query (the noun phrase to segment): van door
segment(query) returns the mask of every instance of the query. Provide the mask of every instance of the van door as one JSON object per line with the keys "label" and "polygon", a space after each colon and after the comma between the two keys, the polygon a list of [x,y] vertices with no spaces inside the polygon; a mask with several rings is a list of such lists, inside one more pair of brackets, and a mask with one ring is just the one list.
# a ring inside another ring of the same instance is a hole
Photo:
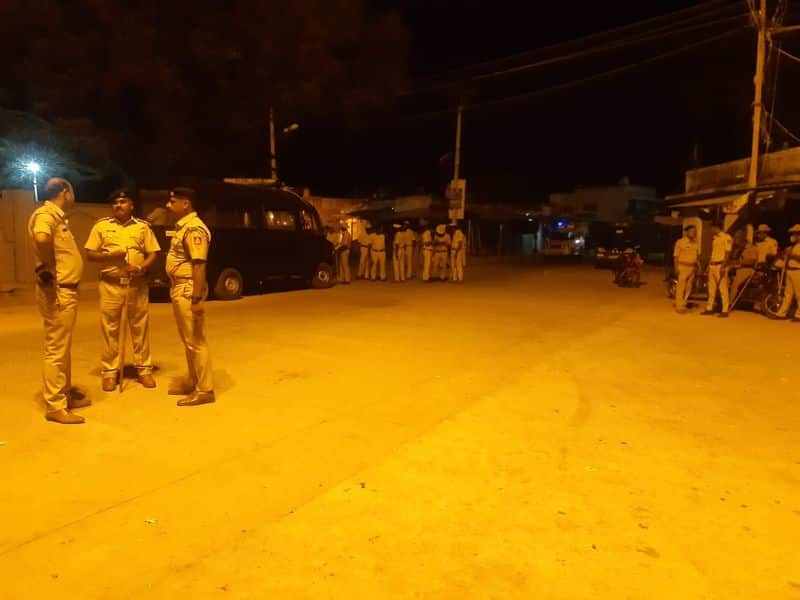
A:
{"label": "van door", "polygon": [[212,232],[212,242],[209,257],[209,285],[213,287],[219,274],[226,268],[233,268],[241,273],[246,293],[258,291],[260,283],[263,279],[260,243],[262,219],[259,205],[229,202],[216,204],[207,213],[207,222]]}
{"label": "van door", "polygon": [[296,277],[300,275],[300,263],[299,259],[300,249],[298,242],[298,214],[295,210],[271,208],[265,205],[264,210],[263,255],[264,263],[269,271],[269,276],[273,278]]}

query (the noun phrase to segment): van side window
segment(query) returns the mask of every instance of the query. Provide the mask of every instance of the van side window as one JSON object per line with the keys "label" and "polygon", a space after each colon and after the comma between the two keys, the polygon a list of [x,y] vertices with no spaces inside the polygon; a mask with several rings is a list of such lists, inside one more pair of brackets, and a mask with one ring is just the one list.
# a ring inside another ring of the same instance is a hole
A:
{"label": "van side window", "polygon": [[297,228],[295,213],[288,211],[265,211],[265,220],[266,228],[270,230],[274,230],[295,231]]}
{"label": "van side window", "polygon": [[305,231],[316,231],[317,227],[315,221],[310,213],[306,209],[301,209],[300,213],[301,217],[302,225],[302,229]]}
{"label": "van side window", "polygon": [[203,218],[208,226],[215,227],[246,229],[257,228],[260,220],[258,216],[258,209],[253,207],[238,207],[221,204],[213,206],[212,208],[204,213]]}

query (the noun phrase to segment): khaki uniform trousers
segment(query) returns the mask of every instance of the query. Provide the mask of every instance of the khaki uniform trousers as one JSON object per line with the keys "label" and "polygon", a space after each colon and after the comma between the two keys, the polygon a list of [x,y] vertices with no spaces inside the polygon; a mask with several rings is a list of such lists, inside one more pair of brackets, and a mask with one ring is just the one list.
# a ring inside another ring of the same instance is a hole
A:
{"label": "khaki uniform trousers", "polygon": [[193,286],[193,282],[189,281],[174,282],[170,290],[171,301],[179,335],[185,347],[185,352],[190,379],[198,392],[213,392],[213,382],[209,349],[206,337],[205,310],[193,311],[191,301]]}
{"label": "khaki uniform trousers", "polygon": [[713,309],[718,291],[721,298],[722,312],[727,314],[730,304],[729,291],[730,281],[726,271],[724,276],[722,270],[723,265],[709,265],[708,270],[708,298],[706,308],[709,312]]}
{"label": "khaki uniform trousers", "polygon": [[433,262],[433,273],[434,277],[438,276],[443,281],[448,278],[448,251],[440,251],[434,251]]}
{"label": "khaki uniform trousers", "polygon": [[386,251],[370,250],[371,264],[371,279],[376,280],[379,276],[382,281],[386,281]]}
{"label": "khaki uniform trousers", "polygon": [[44,324],[45,353],[43,371],[43,397],[47,405],[47,411],[52,412],[67,409],[68,393],[71,387],[71,347],[73,330],[76,320],[79,295],[77,289],[57,288],[55,285],[44,287],[37,284],[35,291],[37,306]]}
{"label": "khaki uniform trousers", "polygon": [[405,248],[405,273],[406,279],[413,279],[414,276],[415,251],[417,244],[408,244]]}
{"label": "khaki uniform trousers", "polygon": [[451,251],[450,255],[451,267],[451,280],[459,282],[463,281],[464,277],[465,249],[458,249],[460,250]]}
{"label": "khaki uniform trousers", "polygon": [[369,246],[365,246],[361,245],[359,249],[359,260],[358,277],[364,279],[368,278],[370,276],[369,253]]}
{"label": "khaki uniform trousers", "polygon": [[152,370],[149,327],[149,290],[146,280],[132,280],[131,285],[127,286],[101,279],[98,285],[101,317],[101,327],[104,343],[101,364],[104,376],[116,374],[121,366],[119,362],[121,349],[119,343],[122,326],[121,319],[126,296],[128,304],[127,315],[133,351],[134,365],[140,374],[149,374]]}
{"label": "khaki uniform trousers", "polygon": [[675,298],[675,309],[685,309],[693,288],[695,273],[695,265],[690,265],[678,264],[677,283]]}
{"label": "khaki uniform trousers", "polygon": [[393,268],[395,281],[405,281],[406,278],[405,273],[405,266],[406,256],[405,247],[397,247],[393,253]]}
{"label": "khaki uniform trousers", "polygon": [[422,252],[423,261],[422,262],[422,281],[429,281],[431,276],[432,256],[433,253],[431,249],[423,249]]}
{"label": "khaki uniform trousers", "polygon": [[350,258],[350,249],[339,252],[337,257],[338,265],[337,272],[338,280],[340,281],[349,283],[351,281]]}
{"label": "khaki uniform trousers", "polygon": [[735,300],[741,291],[742,287],[755,272],[754,267],[738,267],[731,285],[730,299]]}
{"label": "khaki uniform trousers", "polygon": [[[781,317],[786,317],[793,301],[798,301],[798,307],[800,307],[800,297],[798,297],[798,293],[800,290],[800,269],[793,269],[787,268],[786,271],[785,285],[783,301],[777,315]],[[795,312],[796,316],[800,316]]]}

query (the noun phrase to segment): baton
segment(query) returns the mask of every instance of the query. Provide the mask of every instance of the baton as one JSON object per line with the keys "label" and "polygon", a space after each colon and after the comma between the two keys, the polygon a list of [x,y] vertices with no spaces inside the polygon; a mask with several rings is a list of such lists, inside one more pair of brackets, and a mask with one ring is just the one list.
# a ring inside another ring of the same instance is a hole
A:
{"label": "baton", "polygon": [[[120,332],[119,339],[119,362],[118,366],[119,378],[119,386],[118,391],[120,395],[123,392],[124,380],[125,352],[126,348],[126,336],[128,324],[128,306],[130,278],[127,272],[125,277],[119,278],[124,290],[124,297],[121,314]],[[128,258],[127,256],[128,250],[126,247],[125,265],[128,266]]]}

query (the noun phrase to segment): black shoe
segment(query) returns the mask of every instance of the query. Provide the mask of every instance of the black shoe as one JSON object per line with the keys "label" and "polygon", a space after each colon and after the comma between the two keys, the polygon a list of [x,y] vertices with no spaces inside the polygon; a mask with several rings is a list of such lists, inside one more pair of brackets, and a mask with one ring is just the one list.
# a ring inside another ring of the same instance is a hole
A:
{"label": "black shoe", "polygon": [[700,313],[701,316],[706,316],[713,315],[715,311],[711,310],[705,310]]}
{"label": "black shoe", "polygon": [[723,312],[718,315],[718,318],[727,318],[729,317],[729,313],[727,312]]}
{"label": "black shoe", "polygon": [[213,391],[211,392],[197,392],[189,396],[178,401],[176,406],[195,406],[215,402],[215,395]]}
{"label": "black shoe", "polygon": [[772,320],[786,320],[789,318],[786,316],[782,316],[770,314],[767,314],[767,317]]}

